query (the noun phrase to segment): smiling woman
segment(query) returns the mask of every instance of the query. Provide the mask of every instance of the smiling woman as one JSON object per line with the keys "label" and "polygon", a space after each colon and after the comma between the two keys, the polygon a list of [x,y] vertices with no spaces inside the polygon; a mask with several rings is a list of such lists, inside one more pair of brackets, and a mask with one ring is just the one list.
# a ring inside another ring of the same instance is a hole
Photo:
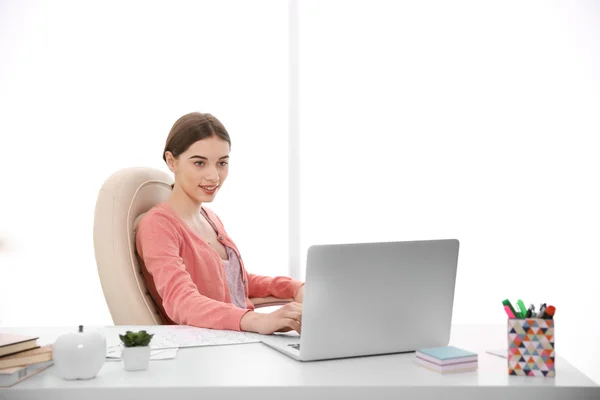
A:
{"label": "smiling woman", "polygon": [[[168,136],[162,156],[175,179],[170,198],[154,207],[141,219],[137,230],[136,243],[139,261],[150,293],[157,304],[162,318],[170,324],[183,324],[207,328],[250,331],[265,334],[294,330],[299,332],[302,313],[303,283],[288,277],[267,277],[246,272],[239,249],[226,231],[220,218],[202,204],[212,202],[228,176],[228,165],[231,141],[227,130],[213,115],[194,112],[183,116],[176,121]],[[254,304],[249,298],[272,298],[293,300],[270,314],[254,313]]]}
{"label": "smiling woman", "polygon": [[[215,185],[198,185],[207,195],[214,195],[216,191],[224,182],[228,174],[227,166],[231,147],[231,141],[227,131],[220,121],[210,114],[190,113],[178,119],[173,126],[167,139],[163,153],[163,159],[177,176],[175,169],[170,167],[174,162],[178,162],[180,155],[188,150],[192,153],[194,149],[204,150],[204,154],[214,149],[220,155],[217,165],[219,169],[216,174],[217,179]],[[183,180],[188,177],[202,177],[201,168],[205,169],[208,159],[206,155],[193,154],[180,165],[180,184],[187,184]],[[208,176],[204,173],[206,179],[215,179],[212,175]],[[198,167],[198,173],[194,175],[194,166]],[[204,142],[198,142],[205,139],[211,142]],[[207,201],[212,201],[212,197]]]}

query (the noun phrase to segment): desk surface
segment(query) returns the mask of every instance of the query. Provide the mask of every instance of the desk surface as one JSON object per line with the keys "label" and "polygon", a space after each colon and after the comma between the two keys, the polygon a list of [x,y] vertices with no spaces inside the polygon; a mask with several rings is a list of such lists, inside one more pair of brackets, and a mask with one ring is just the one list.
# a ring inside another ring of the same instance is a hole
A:
{"label": "desk surface", "polygon": [[[56,376],[56,369],[52,367],[10,388],[0,390],[0,398],[8,400],[30,398],[60,399],[81,398],[104,398],[108,397],[156,399],[174,395],[178,398],[198,398],[203,395],[237,399],[251,397],[262,398],[331,398],[339,395],[348,398],[397,398],[400,394],[421,398],[480,398],[504,398],[509,390],[511,399],[536,397],[551,398],[600,398],[600,387],[575,368],[557,352],[556,363],[556,377],[550,378],[508,376],[506,359],[485,353],[486,350],[506,348],[506,327],[501,325],[453,325],[450,344],[477,352],[479,356],[479,367],[478,371],[444,375],[428,370],[413,363],[414,353],[409,353],[311,362],[296,361],[260,343],[178,349],[176,359],[151,361],[148,371],[132,372],[124,371],[122,362],[107,361],[95,379],[84,381],[64,381]],[[11,328],[1,330],[40,335],[40,343],[53,342],[60,334],[73,330],[62,328]]]}

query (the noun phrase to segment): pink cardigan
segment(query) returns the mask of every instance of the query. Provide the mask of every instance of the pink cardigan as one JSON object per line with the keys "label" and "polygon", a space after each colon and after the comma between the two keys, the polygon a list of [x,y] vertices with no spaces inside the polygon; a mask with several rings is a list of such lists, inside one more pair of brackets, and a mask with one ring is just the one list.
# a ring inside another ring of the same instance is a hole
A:
{"label": "pink cardigan", "polygon": [[239,257],[246,296],[246,309],[237,308],[231,301],[226,274],[220,257],[216,251],[193,231],[175,212],[167,203],[160,203],[147,212],[139,222],[136,235],[136,245],[138,256],[149,291],[159,308],[159,312],[165,323],[187,325],[214,329],[241,330],[240,321],[244,314],[255,308],[249,298],[272,296],[279,298],[293,298],[304,283],[287,277],[272,277],[255,275],[247,272],[242,258],[235,244],[227,234],[221,221],[215,213],[205,207],[202,207],[216,227],[218,240],[224,245],[231,247]]}

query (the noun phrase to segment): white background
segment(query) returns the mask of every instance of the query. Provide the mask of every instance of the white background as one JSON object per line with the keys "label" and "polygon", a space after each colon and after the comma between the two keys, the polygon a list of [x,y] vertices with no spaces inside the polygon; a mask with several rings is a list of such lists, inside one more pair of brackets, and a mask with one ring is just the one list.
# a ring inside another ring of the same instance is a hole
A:
{"label": "white background", "polygon": [[161,156],[169,130],[178,117],[191,111],[210,112],[222,121],[232,137],[230,175],[215,203],[210,205],[220,216],[253,271],[270,275],[287,273],[287,236],[276,232],[287,232],[287,176],[288,22],[287,3],[274,1],[196,2],[63,2],[2,2],[0,83],[2,200],[0,211],[0,236],[5,243],[0,254],[0,323],[14,325],[112,324],[102,292],[95,263],[92,235],[95,199],[104,180],[121,168],[143,165],[168,171]]}
{"label": "white background", "polygon": [[[527,304],[545,302],[557,305],[557,351],[600,384],[600,322],[595,316],[600,260],[599,164],[597,138],[600,131],[600,5],[593,1],[494,2],[302,1],[297,7],[298,41],[299,106],[300,162],[301,190],[301,255],[311,243],[457,238],[461,241],[453,323],[505,323],[501,300],[522,298]],[[0,324],[9,325],[111,324],[97,276],[92,243],[93,211],[98,188],[111,173],[126,166],[142,165],[165,169],[161,154],[169,128],[178,116],[194,110],[214,113],[225,124],[233,139],[231,177],[212,207],[219,213],[254,273],[287,275],[288,187],[288,4],[280,1],[153,2],[29,2],[2,1],[0,11],[0,118],[2,197],[0,212]]]}
{"label": "white background", "polygon": [[299,12],[300,40],[300,91],[302,255],[310,244],[325,243],[456,238],[461,241],[453,318],[454,323],[506,323],[502,299],[556,305],[556,350],[600,382],[600,322],[594,311],[600,303],[600,252],[600,144],[600,2],[436,1],[302,1]]}

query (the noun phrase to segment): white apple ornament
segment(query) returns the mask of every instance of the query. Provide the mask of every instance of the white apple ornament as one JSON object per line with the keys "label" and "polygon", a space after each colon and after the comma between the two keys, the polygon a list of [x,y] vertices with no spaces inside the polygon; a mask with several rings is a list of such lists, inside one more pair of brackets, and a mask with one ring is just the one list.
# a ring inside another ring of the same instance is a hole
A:
{"label": "white apple ornament", "polygon": [[106,356],[106,337],[101,331],[95,330],[84,331],[81,324],[78,332],[64,334],[57,339],[53,347],[53,359],[59,376],[64,380],[90,379],[95,377],[103,366]]}

